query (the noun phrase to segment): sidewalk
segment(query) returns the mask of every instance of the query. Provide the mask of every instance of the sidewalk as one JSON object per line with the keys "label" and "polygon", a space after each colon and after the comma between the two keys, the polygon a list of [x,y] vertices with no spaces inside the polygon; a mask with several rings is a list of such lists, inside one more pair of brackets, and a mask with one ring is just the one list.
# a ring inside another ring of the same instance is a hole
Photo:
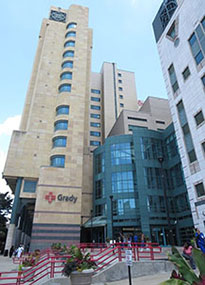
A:
{"label": "sidewalk", "polygon": [[[158,285],[162,282],[169,279],[171,274],[172,273],[161,273],[161,274],[146,276],[136,278],[132,279],[132,285]],[[104,284],[106,285],[129,285],[129,280],[127,279],[124,280],[112,282],[108,282]]]}
{"label": "sidewalk", "polygon": [[12,258],[6,257],[5,257],[2,255],[0,255],[0,272],[5,272],[14,271],[18,270],[18,264],[13,264]]}

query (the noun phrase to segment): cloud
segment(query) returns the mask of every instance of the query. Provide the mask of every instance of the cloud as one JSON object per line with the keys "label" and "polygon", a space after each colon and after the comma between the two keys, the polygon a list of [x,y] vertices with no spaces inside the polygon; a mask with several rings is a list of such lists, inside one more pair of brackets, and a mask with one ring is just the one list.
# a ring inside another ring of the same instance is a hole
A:
{"label": "cloud", "polygon": [[11,135],[13,130],[17,130],[19,127],[21,116],[19,115],[15,115],[17,116],[7,118],[4,122],[0,124],[0,137],[2,134]]}
{"label": "cloud", "polygon": [[138,4],[138,0],[131,0],[131,6],[136,6]]}
{"label": "cloud", "polygon": [[6,184],[5,180],[3,179],[2,179],[1,175],[3,171],[6,159],[7,154],[7,150],[9,145],[10,138],[13,130],[15,130],[19,129],[19,127],[21,116],[19,115],[17,115],[13,117],[8,117],[4,122],[0,124],[0,168],[0,192],[2,192],[4,193],[8,191],[11,192],[9,187]]}

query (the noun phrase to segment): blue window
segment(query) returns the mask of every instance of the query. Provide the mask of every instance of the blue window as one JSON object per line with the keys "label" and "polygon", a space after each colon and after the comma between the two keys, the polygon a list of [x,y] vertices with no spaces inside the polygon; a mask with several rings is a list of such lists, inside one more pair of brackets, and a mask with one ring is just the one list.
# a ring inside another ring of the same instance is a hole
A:
{"label": "blue window", "polygon": [[64,47],[74,47],[75,45],[75,41],[72,41],[71,40],[67,41],[64,45]]}
{"label": "blue window", "polygon": [[120,103],[120,107],[124,107],[124,104],[122,103]]}
{"label": "blue window", "polygon": [[99,91],[101,90],[96,89],[91,89],[91,93],[98,94],[102,93]]}
{"label": "blue window", "polygon": [[99,141],[90,141],[90,145],[93,146],[100,146],[101,144],[101,142]]}
{"label": "blue window", "polygon": [[98,110],[102,109],[101,108],[100,106],[92,105],[91,104],[91,109]]}
{"label": "blue window", "polygon": [[54,129],[55,131],[60,130],[67,130],[68,128],[68,121],[66,120],[58,120],[60,121],[56,121],[54,125]]}
{"label": "blue window", "polygon": [[100,114],[97,114],[91,113],[90,116],[92,118],[100,119]]}
{"label": "blue window", "polygon": [[36,189],[37,181],[29,180],[24,180],[24,183],[23,192],[34,193],[36,192]]}
{"label": "blue window", "polygon": [[101,133],[99,132],[94,131],[90,131],[90,135],[93,136],[95,136],[100,137],[101,135]]}
{"label": "blue window", "polygon": [[121,87],[118,88],[120,92],[121,91],[124,89]]}
{"label": "blue window", "polygon": [[112,193],[133,192],[134,192],[134,183],[133,172],[131,171],[127,171],[125,172],[113,172],[112,175]]}
{"label": "blue window", "polygon": [[129,164],[131,164],[134,156],[133,154],[133,150],[130,143],[118,143],[120,144],[115,144],[111,145],[111,161],[112,165]]}
{"label": "blue window", "polygon": [[205,86],[205,75],[203,75],[203,77],[201,78],[204,88]]}
{"label": "blue window", "polygon": [[91,127],[95,127],[100,128],[101,124],[100,123],[92,122],[90,124]]}
{"label": "blue window", "polygon": [[123,99],[123,95],[119,95],[119,98],[122,99]]}
{"label": "blue window", "polygon": [[60,86],[59,89],[59,93],[64,92],[71,92],[71,84],[64,84]]}
{"label": "blue window", "polygon": [[136,216],[136,208],[135,199],[131,198],[133,199],[119,199],[115,201],[114,202],[114,208],[117,216],[118,215],[127,215],[132,216],[132,215]]}
{"label": "blue window", "polygon": [[62,106],[58,106],[56,109],[56,115],[67,114],[69,114],[69,106],[67,105],[60,105]]}
{"label": "blue window", "polygon": [[66,144],[67,138],[62,136],[58,136],[58,137],[53,138],[52,142],[53,140],[53,148],[56,147],[66,147]]}
{"label": "blue window", "polygon": [[118,83],[122,83],[122,80],[118,80]]}
{"label": "blue window", "polygon": [[91,97],[91,101],[93,101],[100,102],[100,98],[96,97]]}
{"label": "blue window", "polygon": [[71,37],[76,37],[76,32],[72,31],[69,32],[65,34],[67,35],[65,36],[66,38]]}
{"label": "blue window", "polygon": [[65,61],[62,65],[62,69],[67,68],[73,68],[73,61]]}
{"label": "blue window", "polygon": [[168,71],[169,73],[170,81],[174,94],[179,88],[179,87],[175,71],[173,64],[169,67]]}
{"label": "blue window", "polygon": [[72,72],[65,72],[61,74],[60,78],[61,80],[66,79],[72,79]]}
{"label": "blue window", "polygon": [[68,57],[74,57],[74,51],[67,51],[63,53],[63,58]]}
{"label": "blue window", "polygon": [[[192,52],[193,56],[197,64],[197,65],[202,61],[204,57],[200,46],[199,40],[197,38],[195,33],[194,32],[189,40],[189,42]],[[204,35],[203,38],[205,37]]]}
{"label": "blue window", "polygon": [[51,160],[51,166],[58,167],[64,167],[65,165],[65,156],[63,155],[54,155],[56,156],[52,156],[50,160]]}
{"label": "blue window", "polygon": [[74,22],[72,22],[68,24],[66,28],[68,29],[69,28],[76,28],[77,26],[78,25]]}
{"label": "blue window", "polygon": [[122,74],[120,73],[117,74],[119,75],[117,76],[122,77]]}

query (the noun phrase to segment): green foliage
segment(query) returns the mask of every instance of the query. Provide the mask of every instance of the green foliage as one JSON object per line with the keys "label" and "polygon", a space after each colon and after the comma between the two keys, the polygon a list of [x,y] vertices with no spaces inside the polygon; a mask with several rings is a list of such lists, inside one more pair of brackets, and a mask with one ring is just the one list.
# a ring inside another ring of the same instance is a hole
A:
{"label": "green foliage", "polygon": [[72,245],[69,250],[69,254],[72,256],[69,258],[68,258],[64,266],[64,268],[62,272],[65,276],[69,277],[70,275],[73,271],[77,271],[82,272],[83,270],[90,269],[94,269],[96,266],[95,262],[90,258],[90,253],[82,253],[80,249],[77,247],[73,245]]}
{"label": "green foliage", "polygon": [[196,285],[205,285],[205,255],[199,250],[195,248],[193,250],[193,257],[197,267],[198,267],[200,274],[201,275],[197,276],[190,266],[175,247],[173,247],[172,250],[172,254],[168,254],[168,256],[169,260],[175,264],[178,270],[179,274],[172,273],[171,279],[160,284],[163,285],[169,284],[176,285],[187,284]]}
{"label": "green foliage", "polygon": [[21,265],[23,266],[21,267],[28,267],[33,266],[38,263],[40,256],[40,250],[37,249],[33,252],[35,253],[31,253],[27,258],[24,259],[26,260],[23,260]]}
{"label": "green foliage", "polygon": [[0,243],[5,241],[7,232],[6,224],[9,220],[9,215],[11,212],[12,207],[12,203],[13,199],[10,196],[8,192],[4,193],[0,193]]}
{"label": "green foliage", "polygon": [[67,246],[65,244],[63,245],[60,243],[54,243],[51,245],[51,249],[55,252],[60,253],[67,253],[68,251]]}

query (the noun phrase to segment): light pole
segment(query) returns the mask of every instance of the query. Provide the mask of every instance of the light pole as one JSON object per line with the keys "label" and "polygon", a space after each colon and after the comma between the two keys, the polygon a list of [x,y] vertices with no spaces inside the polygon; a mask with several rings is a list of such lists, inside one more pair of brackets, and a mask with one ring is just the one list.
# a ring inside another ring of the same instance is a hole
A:
{"label": "light pole", "polygon": [[168,229],[168,239],[170,244],[173,245],[174,245],[173,235],[172,234],[171,229],[172,227],[170,217],[169,207],[167,194],[165,182],[164,175],[163,167],[162,166],[164,159],[162,156],[159,156],[158,159],[159,162],[161,167],[161,171],[162,187],[164,196],[165,204],[166,213],[167,217]]}
{"label": "light pole", "polygon": [[113,195],[110,195],[109,198],[110,198],[111,208],[111,227],[112,233],[111,238],[112,236],[112,243],[114,240],[113,225]]}
{"label": "light pole", "polygon": [[91,241],[93,244],[93,210],[92,209],[90,210],[91,216]]}

